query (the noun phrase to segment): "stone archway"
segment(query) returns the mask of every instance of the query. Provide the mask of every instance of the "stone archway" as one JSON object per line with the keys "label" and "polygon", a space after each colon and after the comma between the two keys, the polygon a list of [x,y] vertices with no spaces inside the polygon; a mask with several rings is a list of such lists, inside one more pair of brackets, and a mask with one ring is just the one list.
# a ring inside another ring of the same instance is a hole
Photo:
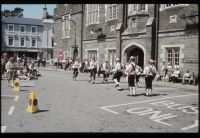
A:
{"label": "stone archway", "polygon": [[144,67],[146,64],[146,52],[145,48],[141,45],[137,43],[133,42],[135,43],[132,43],[128,45],[123,49],[122,54],[122,61],[123,63],[127,63],[130,57],[130,56],[134,56],[136,59],[136,63],[144,69]]}

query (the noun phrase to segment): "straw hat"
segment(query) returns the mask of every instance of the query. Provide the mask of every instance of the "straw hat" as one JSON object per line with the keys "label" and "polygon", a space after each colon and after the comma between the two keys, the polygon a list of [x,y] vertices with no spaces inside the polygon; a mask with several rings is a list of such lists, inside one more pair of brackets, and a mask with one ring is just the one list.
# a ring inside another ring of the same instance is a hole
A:
{"label": "straw hat", "polygon": [[152,58],[151,60],[150,58],[149,63],[155,63],[155,62]]}
{"label": "straw hat", "polygon": [[118,58],[116,58],[116,61],[120,61],[120,59]]}
{"label": "straw hat", "polygon": [[135,59],[135,57],[131,56],[130,59]]}
{"label": "straw hat", "polygon": [[14,59],[14,57],[10,57],[10,59],[8,60],[13,61]]}

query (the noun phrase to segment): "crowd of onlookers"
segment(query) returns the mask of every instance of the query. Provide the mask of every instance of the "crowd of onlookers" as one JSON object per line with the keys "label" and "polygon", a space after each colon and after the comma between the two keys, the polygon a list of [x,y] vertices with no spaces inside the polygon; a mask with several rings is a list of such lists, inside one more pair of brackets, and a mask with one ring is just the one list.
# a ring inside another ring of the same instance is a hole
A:
{"label": "crowd of onlookers", "polygon": [[161,67],[160,71],[157,75],[157,80],[159,80],[169,82],[181,82],[183,84],[187,84],[185,83],[192,84],[196,85],[199,81],[199,74],[195,74],[194,72],[191,72],[188,70],[187,69],[185,73],[185,71],[181,71],[179,68],[179,66],[177,66],[172,69],[169,62],[168,66],[166,63],[165,65],[165,61],[162,62],[160,67]]}
{"label": "crowd of onlookers", "polygon": [[39,72],[36,66],[35,65],[35,60],[32,58],[28,57],[24,55],[21,57],[13,57],[15,56],[10,57],[7,55],[3,55],[1,58],[1,79],[6,78],[8,81],[8,86],[10,86],[10,81],[11,83],[11,87],[15,86],[14,85],[14,81],[16,77],[17,77],[30,80],[33,79],[37,79],[39,75]]}

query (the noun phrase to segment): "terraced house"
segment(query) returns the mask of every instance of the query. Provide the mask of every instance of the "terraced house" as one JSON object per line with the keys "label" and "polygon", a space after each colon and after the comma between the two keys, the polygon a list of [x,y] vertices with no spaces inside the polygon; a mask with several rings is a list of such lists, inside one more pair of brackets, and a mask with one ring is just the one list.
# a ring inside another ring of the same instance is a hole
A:
{"label": "terraced house", "polygon": [[35,58],[36,59],[37,57],[44,58],[51,58],[53,55],[53,46],[54,42],[53,31],[53,19],[50,19],[46,18],[47,12],[47,7],[43,8],[43,19],[37,19],[18,17],[2,17],[1,23],[2,27],[2,34],[1,39],[2,41],[1,46],[2,54],[6,53],[10,56],[22,57],[23,54],[31,58]]}
{"label": "terraced house", "polygon": [[[111,65],[115,65],[115,58],[119,57],[124,65],[128,60],[130,56],[136,57],[136,61],[143,69],[150,57],[156,60],[156,67],[160,70],[160,64],[163,60],[167,63],[168,67],[173,69],[179,67],[181,71],[190,70],[198,74],[198,39],[199,35],[198,30],[198,4],[58,4],[54,11],[55,17],[54,21],[55,37],[54,56],[57,56],[59,50],[63,52],[64,58],[73,57],[71,58],[89,59],[95,56],[100,63],[107,59]],[[75,19],[75,25],[73,22]]]}

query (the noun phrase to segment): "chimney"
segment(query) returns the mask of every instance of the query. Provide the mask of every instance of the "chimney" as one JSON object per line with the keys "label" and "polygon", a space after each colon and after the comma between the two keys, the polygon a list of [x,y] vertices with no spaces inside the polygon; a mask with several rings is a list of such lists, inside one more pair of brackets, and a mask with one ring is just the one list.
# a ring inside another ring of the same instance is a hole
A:
{"label": "chimney", "polygon": [[45,7],[43,9],[43,19],[47,19],[47,13],[48,15],[46,5],[45,3]]}

